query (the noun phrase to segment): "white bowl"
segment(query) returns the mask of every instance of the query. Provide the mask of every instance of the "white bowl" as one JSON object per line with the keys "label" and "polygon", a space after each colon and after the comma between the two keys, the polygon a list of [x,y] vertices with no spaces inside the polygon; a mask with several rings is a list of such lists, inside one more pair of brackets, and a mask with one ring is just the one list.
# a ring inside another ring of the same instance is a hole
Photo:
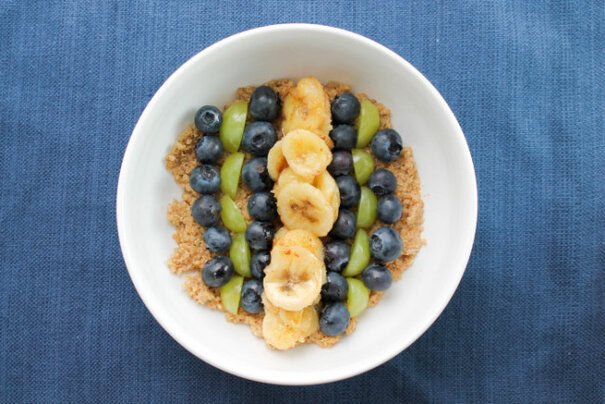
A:
{"label": "white bowl", "polygon": [[[353,376],[374,368],[398,354],[416,340],[436,319],[450,300],[464,272],[473,244],[477,215],[477,195],[475,175],[470,153],[459,124],[445,101],[427,79],[401,57],[376,42],[347,31],[318,25],[289,24],[258,28],[229,37],[198,53],[170,76],[153,97],[142,114],[128,143],[120,173],[117,195],[117,223],[122,252],[133,283],[148,309],[167,332],[186,349],[208,363],[227,372],[253,380],[277,384],[302,385],[329,382]],[[401,133],[405,144],[412,147],[422,185],[422,193],[425,204],[423,236],[427,242],[401,280],[393,284],[378,306],[363,313],[354,333],[327,350],[309,344],[282,353],[268,349],[262,339],[254,337],[246,326],[227,323],[222,312],[211,310],[192,301],[182,289],[183,279],[170,273],[166,263],[175,246],[172,236],[174,229],[166,219],[167,205],[182,192],[164,166],[164,158],[180,131],[193,120],[194,111],[203,104],[224,105],[232,99],[236,88],[276,78],[298,79],[312,74],[323,82],[335,80],[352,85],[355,92],[365,92],[391,109],[393,127]]]}

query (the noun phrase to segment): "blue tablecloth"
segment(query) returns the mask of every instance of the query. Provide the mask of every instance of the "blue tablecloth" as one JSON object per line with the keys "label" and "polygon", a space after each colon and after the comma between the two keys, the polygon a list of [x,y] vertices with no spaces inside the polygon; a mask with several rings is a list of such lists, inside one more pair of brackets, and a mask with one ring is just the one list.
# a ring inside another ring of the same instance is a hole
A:
{"label": "blue tablecloth", "polygon": [[[0,401],[87,402],[91,401],[322,402],[551,402],[556,401],[603,402],[605,374],[605,236],[604,30],[605,10],[602,1],[338,1],[225,1],[221,2],[149,1],[3,1],[0,9]],[[296,388],[263,385],[223,373],[187,353],[155,322],[135,292],[123,263],[116,232],[114,199],[120,163],[129,135],[147,102],[169,74],[199,50],[228,35],[257,26],[286,22],[311,22],[346,28],[377,40],[406,58],[435,84],[458,117],[470,145],[478,177],[479,215],[476,241],[468,269],[452,301],[431,329],[407,350],[381,367],[350,380],[326,385]]]}

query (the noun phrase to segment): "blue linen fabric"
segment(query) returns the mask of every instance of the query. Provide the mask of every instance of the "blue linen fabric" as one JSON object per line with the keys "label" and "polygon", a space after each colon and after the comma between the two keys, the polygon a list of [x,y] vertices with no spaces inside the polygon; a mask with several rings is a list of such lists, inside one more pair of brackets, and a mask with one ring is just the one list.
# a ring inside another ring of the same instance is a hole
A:
{"label": "blue linen fabric", "polygon": [[[604,57],[603,1],[310,1],[282,0],[205,2],[167,1],[3,1],[0,9],[0,402],[245,402],[603,402],[605,373],[605,210]],[[478,233],[469,266],[453,299],[436,323],[411,347],[379,368],[342,382],[310,387],[279,387],[247,381],[215,369],[182,349],[154,320],[133,289],[122,259],[115,226],[115,193],[121,160],[129,135],[146,104],[168,75],[199,50],[233,33],[258,26],[287,22],[320,23],[352,30],[382,43],[413,63],[440,90],[458,118],[467,137],[477,172],[479,195]]]}

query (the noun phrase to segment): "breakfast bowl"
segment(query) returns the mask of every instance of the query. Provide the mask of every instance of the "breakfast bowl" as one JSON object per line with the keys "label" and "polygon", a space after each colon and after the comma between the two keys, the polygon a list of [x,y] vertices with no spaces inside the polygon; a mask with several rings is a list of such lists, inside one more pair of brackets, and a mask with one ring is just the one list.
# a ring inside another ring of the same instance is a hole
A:
{"label": "breakfast bowl", "polygon": [[[160,325],[178,342],[195,356],[224,371],[252,380],[274,384],[301,385],[324,383],[344,379],[369,370],[394,357],[420,337],[442,312],[458,286],[471,252],[477,220],[477,191],[473,163],[462,130],[448,105],[426,78],[400,56],[370,39],[341,29],[308,24],[286,24],[259,28],[237,34],[216,43],[197,54],[175,71],[154,95],[137,122],[125,152],[118,184],[116,208],[119,239],[127,269],[141,299]],[[169,204],[180,197],[181,190],[165,167],[164,160],[179,133],[192,122],[196,110],[203,105],[228,105],[236,88],[264,83],[277,78],[299,79],[311,75],[323,82],[335,80],[352,85],[354,92],[366,93],[390,108],[393,127],[401,133],[404,145],[412,148],[421,185],[424,208],[423,238],[425,243],[412,264],[377,305],[363,313],[354,333],[329,349],[314,345],[303,345],[287,351],[270,350],[262,339],[254,337],[246,326],[227,323],[222,312],[210,310],[192,300],[183,292],[182,279],[168,269],[167,262],[176,244],[172,237],[174,228],[165,217]]]}

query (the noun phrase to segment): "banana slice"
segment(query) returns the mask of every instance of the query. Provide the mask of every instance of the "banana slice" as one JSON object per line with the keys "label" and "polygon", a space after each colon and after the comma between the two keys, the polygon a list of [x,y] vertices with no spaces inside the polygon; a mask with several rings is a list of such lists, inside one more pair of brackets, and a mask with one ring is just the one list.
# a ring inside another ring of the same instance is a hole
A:
{"label": "banana slice", "polygon": [[279,240],[288,233],[289,229],[288,231],[287,227],[283,226],[276,232],[274,236],[273,243],[274,246],[277,245],[278,240]]}
{"label": "banana slice", "polygon": [[270,303],[279,308],[290,311],[298,311],[312,304],[320,293],[323,278],[322,274],[325,270],[325,264],[309,251],[302,247],[298,246],[287,247],[281,246],[275,246],[271,253],[271,262],[265,269],[264,288],[265,294]]}
{"label": "banana slice", "polygon": [[268,345],[280,350],[286,350],[296,346],[300,339],[300,333],[295,329],[284,324],[277,315],[265,312],[262,325],[262,331],[263,337]]}
{"label": "banana slice", "polygon": [[[294,230],[290,230],[286,233],[283,236],[276,245],[288,247],[297,246],[303,247],[312,253],[322,262],[324,262],[324,251],[323,244],[319,238],[312,233],[308,231],[300,229],[296,229]],[[327,273],[325,269],[321,271],[321,286],[326,282]],[[318,295],[313,304],[315,304],[319,302],[321,295]]]}
{"label": "banana slice", "polygon": [[309,184],[297,182],[293,182],[285,186],[276,196],[278,213],[284,225],[290,229],[301,229],[306,230],[320,237],[326,236],[331,229],[334,222],[334,213],[324,194],[318,189]]}
{"label": "banana slice", "polygon": [[[287,247],[298,246],[305,248],[312,253],[323,262],[323,245],[319,238],[312,233],[308,231],[300,229],[285,231],[277,240],[274,245]],[[285,230],[285,227],[281,228]]]}
{"label": "banana slice", "polygon": [[287,185],[293,182],[312,183],[313,181],[313,177],[306,177],[297,175],[290,167],[286,167],[279,175],[279,177],[276,183],[273,188],[274,195],[278,195],[281,190]]}
{"label": "banana slice", "polygon": [[[289,349],[304,341],[307,337],[319,329],[319,322],[318,315],[314,307],[307,307],[299,312],[286,312],[278,309],[278,313],[269,311],[265,311],[262,327],[263,337],[268,344],[276,349],[283,350]],[[281,313],[293,313],[296,318],[295,324],[288,321],[284,321]]]}
{"label": "banana slice", "polygon": [[296,129],[305,129],[314,132],[323,139],[330,149],[333,148],[333,143],[328,134],[332,128],[331,121],[330,101],[321,83],[313,77],[308,77],[300,80],[295,88],[290,91],[283,104],[282,113],[284,119],[282,123],[282,132],[287,133]]}
{"label": "banana slice", "polygon": [[320,175],[315,178],[313,185],[321,191],[330,205],[333,211],[333,219],[332,224],[337,220],[338,215],[340,203],[340,196],[339,189],[336,182],[332,176],[326,171]]}
{"label": "banana slice", "polygon": [[301,129],[297,129],[290,132],[283,138],[281,148],[288,165],[297,175],[308,178],[317,176],[326,170],[332,159],[332,153],[323,140],[316,134],[307,130]]}
{"label": "banana slice", "polygon": [[289,327],[296,329],[302,328],[303,322],[303,313],[306,308],[302,310],[296,311],[290,311],[279,308],[275,306],[267,299],[265,294],[263,292],[262,299],[265,313],[274,315],[278,317],[281,322]]}
{"label": "banana slice", "polygon": [[278,140],[269,151],[267,159],[267,166],[268,172],[271,178],[275,181],[277,180],[279,176],[281,171],[287,167],[287,162],[283,154],[282,147],[283,142],[280,140]]}

